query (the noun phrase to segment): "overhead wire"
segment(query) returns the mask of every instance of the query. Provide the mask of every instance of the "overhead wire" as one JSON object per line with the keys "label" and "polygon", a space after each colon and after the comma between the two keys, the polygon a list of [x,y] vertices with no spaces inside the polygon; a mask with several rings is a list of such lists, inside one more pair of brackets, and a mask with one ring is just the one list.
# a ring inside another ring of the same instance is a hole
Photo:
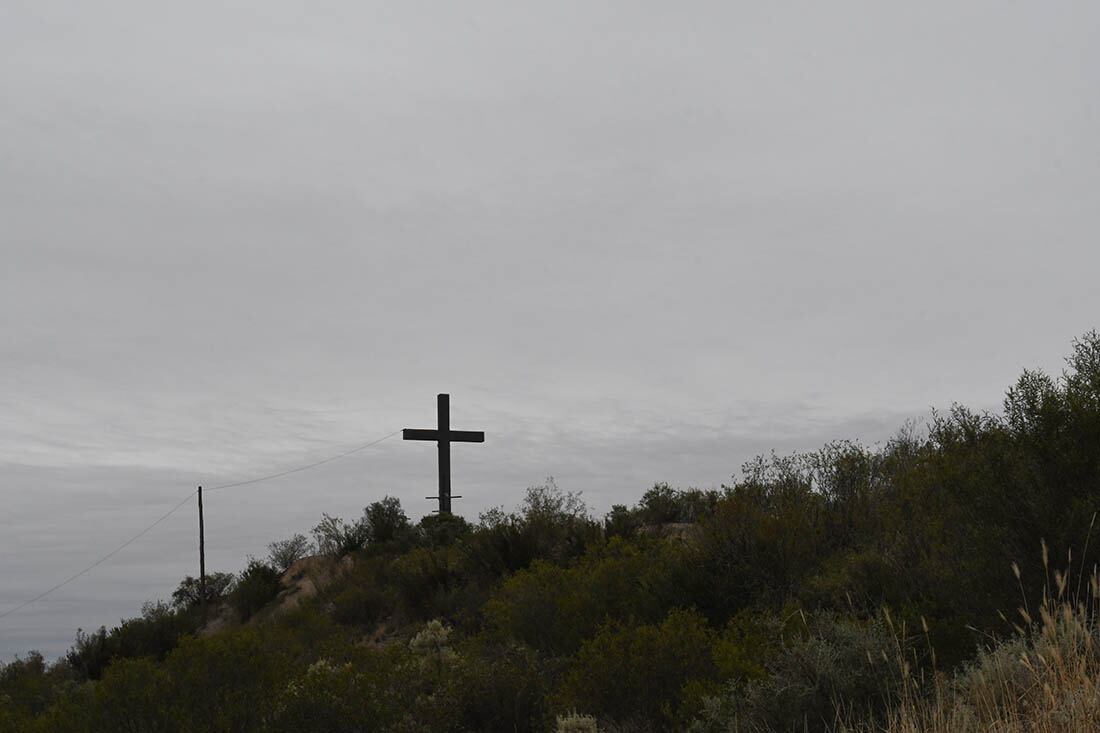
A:
{"label": "overhead wire", "polygon": [[86,574],[106,561],[146,534],[190,501],[198,490],[189,493],[186,497],[151,524],[123,543],[82,570],[34,597],[25,601],[10,609],[0,613],[0,619],[16,612],[34,603]]}
{"label": "overhead wire", "polygon": [[[181,501],[139,532],[80,571],[33,597],[11,608],[0,613],[0,620],[42,599],[83,576],[104,563],[162,523],[191,500],[198,493],[197,489],[190,492]],[[382,437],[338,454],[321,460],[286,470],[249,479],[209,487],[203,491],[220,490],[254,484],[311,469],[349,456],[379,444],[398,434],[402,430],[397,430]]]}
{"label": "overhead wire", "polygon": [[311,469],[343,458],[359,452],[385,441],[401,432],[399,429],[383,437],[336,455],[308,464],[287,470],[250,479],[204,488],[204,491],[215,491],[258,483]]}

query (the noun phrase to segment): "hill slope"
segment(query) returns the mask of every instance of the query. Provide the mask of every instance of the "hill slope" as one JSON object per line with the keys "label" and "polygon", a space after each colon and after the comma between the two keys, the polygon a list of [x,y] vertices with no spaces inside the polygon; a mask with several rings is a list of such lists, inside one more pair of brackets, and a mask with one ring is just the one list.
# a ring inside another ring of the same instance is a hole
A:
{"label": "hill slope", "polygon": [[[1007,394],[1002,415],[977,414],[959,406],[931,418],[925,434],[906,429],[875,450],[841,440],[812,453],[758,458],[729,486],[707,491],[655,485],[633,507],[619,506],[597,521],[577,496],[549,484],[531,489],[517,512],[491,511],[472,524],[456,516],[428,516],[413,525],[392,498],[372,505],[350,523],[327,517],[314,529],[315,556],[299,560],[305,541],[219,585],[213,621],[203,625],[192,578],[184,580],[172,606],[156,603],[114,629],[79,636],[67,658],[51,665],[33,655],[0,670],[0,729],[37,731],[553,730],[569,712],[583,713],[567,724],[617,730],[833,730],[839,722],[898,730],[984,729],[1001,715],[1069,731],[1095,709],[1095,631],[1086,602],[1097,593],[1092,570],[1100,560],[1100,540],[1090,537],[1100,497],[1100,336],[1092,332],[1076,342],[1062,377],[1026,372]],[[1007,699],[990,692],[1014,688],[1043,692]]]}

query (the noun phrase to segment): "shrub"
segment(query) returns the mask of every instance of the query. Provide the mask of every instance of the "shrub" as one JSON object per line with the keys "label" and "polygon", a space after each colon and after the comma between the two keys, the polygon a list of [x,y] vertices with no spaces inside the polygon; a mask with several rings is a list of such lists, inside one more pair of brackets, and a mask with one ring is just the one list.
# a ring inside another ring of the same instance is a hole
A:
{"label": "shrub", "polygon": [[733,679],[722,694],[708,700],[700,717],[692,724],[691,733],[722,733],[740,731],[832,731],[836,727],[839,708],[849,708],[863,715],[881,712],[898,683],[896,660],[898,656],[897,640],[884,623],[878,622],[864,623],[822,614],[808,619],[802,629],[788,630],[785,642],[765,663],[766,675],[758,679]]}
{"label": "shrub", "polygon": [[937,675],[931,694],[921,696],[916,680],[909,679],[900,703],[890,711],[885,728],[890,733],[905,733],[918,730],[933,733],[977,733],[981,731],[1093,731],[1100,716],[1100,634],[1095,607],[1099,594],[1094,584],[1087,603],[1071,603],[1061,591],[1044,601],[1034,622],[1013,636],[979,652],[976,658],[962,666],[953,676]]}
{"label": "shrub", "polygon": [[464,605],[462,596],[470,590],[461,580],[456,560],[457,555],[452,547],[433,548],[429,547],[419,547],[395,559],[388,571],[405,616],[410,620],[437,617],[453,618]]}
{"label": "shrub", "polygon": [[658,524],[683,521],[678,492],[666,483],[658,483],[644,493],[638,507],[641,520],[645,524]]}
{"label": "shrub", "polygon": [[714,681],[717,671],[712,656],[713,634],[700,614],[686,610],[673,610],[660,625],[630,626],[610,623],[582,645],[575,665],[564,682],[561,697],[568,706],[591,711],[618,723],[645,722],[662,723],[669,729],[675,728],[689,691],[688,682]]}
{"label": "shrub", "polygon": [[171,680],[163,667],[146,658],[120,660],[110,666],[99,683],[91,691],[90,699],[78,709],[68,708],[63,717],[69,719],[60,730],[117,731],[153,732],[158,731],[181,731],[172,704]]}
{"label": "shrub", "polygon": [[483,513],[475,530],[463,538],[462,545],[464,573],[493,585],[501,577],[529,567],[537,558],[564,565],[580,556],[588,545],[603,538],[600,525],[592,519],[578,493],[562,492],[549,478],[545,485],[528,488],[521,512],[512,514],[497,507]]}
{"label": "shrub", "polygon": [[556,733],[599,733],[598,722],[595,717],[572,712],[564,716],[558,716],[556,719]]}
{"label": "shrub", "polygon": [[561,490],[557,485],[553,477],[548,477],[544,484],[530,487],[527,489],[523,503],[522,512],[525,518],[529,520],[541,518],[548,518],[553,520],[570,519],[585,519],[589,517],[588,509],[582,498],[580,492],[570,492]]}
{"label": "shrub", "polygon": [[507,578],[485,605],[485,615],[491,629],[543,651],[558,654],[571,654],[607,620],[634,620],[641,623],[658,621],[682,598],[683,587],[679,579],[685,554],[681,547],[665,541],[628,542],[620,538],[613,538],[605,544],[595,545],[571,567],[566,568],[541,560]]}
{"label": "shrub", "polygon": [[614,505],[605,517],[604,524],[604,533],[607,538],[617,536],[627,538],[633,537],[643,523],[638,513],[624,505]]}
{"label": "shrub", "polygon": [[439,693],[442,704],[452,709],[457,729],[467,731],[515,731],[519,733],[545,730],[549,717],[548,701],[557,670],[532,649],[513,643],[496,643],[485,637],[476,637],[458,648],[458,665],[446,675]]}
{"label": "shrub", "polygon": [[203,638],[186,637],[166,659],[162,669],[170,683],[168,692],[162,697],[161,708],[166,700],[182,731],[252,731],[269,729],[275,714],[276,707],[292,675],[292,661],[300,654],[297,641],[274,629],[245,627]]}
{"label": "shrub", "polygon": [[356,662],[335,663],[325,658],[317,660],[287,685],[276,706],[276,719],[272,729],[278,733],[298,733],[302,731],[323,731],[327,733],[359,733],[366,730],[393,730],[401,719],[408,721],[411,704],[407,690],[379,672],[379,665],[384,670],[391,670],[399,666],[387,659],[375,660],[369,658]]}
{"label": "shrub", "polygon": [[[203,599],[201,579],[186,576],[180,583],[172,595],[173,606],[178,609],[188,609],[199,605]],[[215,572],[206,574],[205,591],[205,599],[207,603],[213,603],[223,598],[233,584],[234,578],[233,574],[227,573]]]}
{"label": "shrub", "polygon": [[299,533],[285,540],[273,542],[268,545],[270,564],[281,573],[286,571],[292,564],[306,555],[310,549],[310,542],[305,536]]}
{"label": "shrub", "polygon": [[254,558],[249,558],[247,567],[240,575],[228,596],[228,601],[238,614],[241,621],[246,621],[262,608],[276,598],[280,590],[280,574],[271,566]]}
{"label": "shrub", "polygon": [[323,519],[312,530],[318,552],[336,559],[340,558],[363,547],[370,537],[370,529],[364,518],[348,524],[342,519],[323,514]]}
{"label": "shrub", "polygon": [[365,508],[363,520],[369,530],[369,542],[376,544],[388,543],[408,534],[411,528],[410,522],[401,507],[400,501],[393,497],[387,496],[380,501],[374,502]]}
{"label": "shrub", "polygon": [[699,540],[689,548],[694,557],[692,565],[699,571],[699,582],[694,588],[695,602],[714,621],[719,624],[749,605],[767,603],[777,608],[792,596],[820,566],[827,555],[825,537],[825,500],[799,477],[751,477],[730,490],[727,497],[719,501],[713,514],[703,522]]}
{"label": "shrub", "polygon": [[108,631],[104,626],[91,634],[78,629],[74,644],[66,654],[65,661],[80,678],[98,680],[112,660],[123,658],[150,657],[160,660],[176,647],[182,637],[197,630],[202,621],[197,607],[186,609],[173,608],[161,602],[144,604],[141,616],[123,621],[116,627]]}
{"label": "shrub", "polygon": [[418,538],[420,542],[430,547],[441,547],[450,546],[470,532],[471,526],[464,518],[451,514],[430,514],[423,517],[418,524],[417,529]]}
{"label": "shrub", "polygon": [[351,583],[332,598],[332,615],[336,621],[342,624],[366,628],[371,628],[392,612],[395,602],[392,594],[372,583],[365,584]]}
{"label": "shrub", "polygon": [[409,642],[409,649],[420,661],[430,665],[443,665],[453,661],[455,655],[449,643],[452,629],[438,619],[434,619],[426,624]]}
{"label": "shrub", "polygon": [[533,558],[541,558],[564,564],[581,555],[589,544],[601,539],[600,525],[593,520],[579,492],[567,492],[558,488],[551,476],[544,485],[529,487],[526,493],[519,520],[520,531],[525,535],[525,542],[531,549]]}
{"label": "shrub", "polygon": [[[4,722],[3,711],[8,710],[14,720],[17,713],[29,717],[38,715],[45,711],[53,701],[73,684],[73,672],[64,662],[48,666],[40,652],[33,651],[22,657],[17,657],[7,664],[0,662],[0,722]],[[7,730],[20,730],[10,726]]]}

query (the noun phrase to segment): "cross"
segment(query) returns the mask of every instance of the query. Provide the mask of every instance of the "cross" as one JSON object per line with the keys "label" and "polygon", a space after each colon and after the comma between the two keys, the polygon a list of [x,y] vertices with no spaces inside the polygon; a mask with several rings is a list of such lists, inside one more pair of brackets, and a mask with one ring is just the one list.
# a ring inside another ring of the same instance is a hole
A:
{"label": "cross", "polygon": [[[437,430],[404,428],[403,433],[403,440],[434,441],[438,443],[439,505],[439,513],[451,514],[450,447],[451,442],[484,442],[484,431],[455,431],[450,429],[449,410],[449,394],[438,394],[437,399]],[[435,497],[425,497],[430,499]]]}

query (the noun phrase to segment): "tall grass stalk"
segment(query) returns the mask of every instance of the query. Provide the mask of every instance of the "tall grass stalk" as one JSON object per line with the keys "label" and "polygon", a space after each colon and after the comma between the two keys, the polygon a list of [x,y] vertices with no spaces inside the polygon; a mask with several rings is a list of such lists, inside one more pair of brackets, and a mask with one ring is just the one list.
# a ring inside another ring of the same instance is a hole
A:
{"label": "tall grass stalk", "polygon": [[[1043,545],[1044,574],[1047,580],[1037,618],[1025,607],[1018,609],[1028,625],[1018,629],[1018,634],[979,653],[975,660],[951,676],[938,672],[927,688],[914,679],[902,684],[897,699],[883,723],[842,726],[847,730],[884,733],[960,733],[996,731],[1006,733],[1086,733],[1100,730],[1100,624],[1096,613],[1100,606],[1100,581],[1094,568],[1085,595],[1072,588],[1067,595],[1069,572],[1050,574],[1048,553]],[[900,654],[897,663],[903,676],[912,676],[907,660]],[[1017,566],[1013,564],[1014,574],[1019,578]]]}

